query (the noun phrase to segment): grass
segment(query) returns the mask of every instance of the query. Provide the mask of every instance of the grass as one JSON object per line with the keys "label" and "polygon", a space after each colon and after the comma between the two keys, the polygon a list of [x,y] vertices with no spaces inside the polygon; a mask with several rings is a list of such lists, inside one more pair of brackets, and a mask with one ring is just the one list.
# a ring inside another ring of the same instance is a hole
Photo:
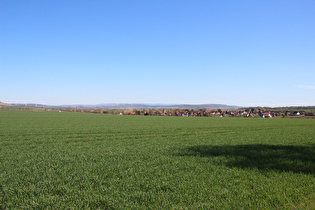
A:
{"label": "grass", "polygon": [[156,209],[164,208],[185,209],[197,208],[274,209],[287,208],[306,209],[315,209],[315,119],[294,119],[199,118],[99,115],[75,113],[30,112],[0,111],[0,208],[66,208],[137,209],[141,208]]}

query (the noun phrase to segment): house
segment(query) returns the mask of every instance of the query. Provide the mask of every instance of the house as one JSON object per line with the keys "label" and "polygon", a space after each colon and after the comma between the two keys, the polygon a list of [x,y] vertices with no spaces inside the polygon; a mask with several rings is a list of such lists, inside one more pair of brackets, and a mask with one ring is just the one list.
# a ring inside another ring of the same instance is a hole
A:
{"label": "house", "polygon": [[296,111],[294,113],[293,111],[293,116],[300,116],[300,112]]}
{"label": "house", "polygon": [[271,118],[273,116],[269,113],[265,112],[266,113],[263,113],[262,117],[265,118]]}
{"label": "house", "polygon": [[219,112],[218,112],[213,115],[217,117],[222,117],[221,113]]}

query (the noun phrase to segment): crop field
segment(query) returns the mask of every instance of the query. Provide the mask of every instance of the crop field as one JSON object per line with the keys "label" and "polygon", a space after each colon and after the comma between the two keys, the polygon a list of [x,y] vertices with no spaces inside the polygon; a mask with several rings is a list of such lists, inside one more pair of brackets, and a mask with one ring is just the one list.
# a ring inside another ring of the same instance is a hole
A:
{"label": "crop field", "polygon": [[211,118],[140,116],[127,116],[73,113],[41,112],[0,111],[0,209],[43,208],[135,209],[186,209],[203,208],[226,209],[315,209],[315,119],[293,119],[279,118],[275,119],[249,118]]}

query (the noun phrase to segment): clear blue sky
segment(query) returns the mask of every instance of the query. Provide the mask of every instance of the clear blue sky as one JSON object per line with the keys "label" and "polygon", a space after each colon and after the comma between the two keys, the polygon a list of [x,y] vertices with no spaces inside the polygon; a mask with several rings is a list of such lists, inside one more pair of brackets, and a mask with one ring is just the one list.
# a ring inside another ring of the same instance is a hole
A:
{"label": "clear blue sky", "polygon": [[0,0],[0,101],[10,103],[39,103],[55,105],[60,104],[136,103],[195,104],[216,103],[245,106],[270,106],[315,105],[315,0],[272,0],[260,1],[244,0],[236,1],[200,0],[196,1],[190,0],[119,0],[115,1],[95,0]]}

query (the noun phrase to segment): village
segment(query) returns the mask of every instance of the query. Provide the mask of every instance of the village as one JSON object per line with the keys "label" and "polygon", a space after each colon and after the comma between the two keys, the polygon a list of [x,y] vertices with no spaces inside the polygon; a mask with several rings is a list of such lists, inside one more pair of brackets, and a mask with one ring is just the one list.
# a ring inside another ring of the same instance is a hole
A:
{"label": "village", "polygon": [[[199,109],[184,109],[162,110],[156,110],[152,109],[146,110],[124,110],[117,114],[122,115],[139,115],[160,116],[168,116],[191,117],[254,117],[259,118],[257,117],[266,118],[278,117],[291,116],[304,116],[305,112],[295,111],[274,111],[263,109],[257,109],[259,110],[253,109],[231,110],[223,110],[219,109],[215,110]],[[111,111],[104,111],[105,114]]]}
{"label": "village", "polygon": [[20,105],[12,105],[1,103],[0,106],[0,110],[4,110],[9,111],[9,110],[18,111],[33,111],[56,112],[66,112],[89,113],[99,114],[116,115],[133,115],[156,116],[167,116],[190,117],[235,117],[258,118],[278,118],[289,117],[294,118],[298,117],[309,118],[315,118],[315,107],[280,107],[276,108],[264,107],[249,107],[234,109],[224,109],[216,108],[218,109],[200,108],[131,108],[110,108],[93,106],[91,107],[85,107],[75,106],[67,107],[49,106],[41,105],[43,106],[36,105],[32,106],[32,104],[27,106],[19,104]]}

